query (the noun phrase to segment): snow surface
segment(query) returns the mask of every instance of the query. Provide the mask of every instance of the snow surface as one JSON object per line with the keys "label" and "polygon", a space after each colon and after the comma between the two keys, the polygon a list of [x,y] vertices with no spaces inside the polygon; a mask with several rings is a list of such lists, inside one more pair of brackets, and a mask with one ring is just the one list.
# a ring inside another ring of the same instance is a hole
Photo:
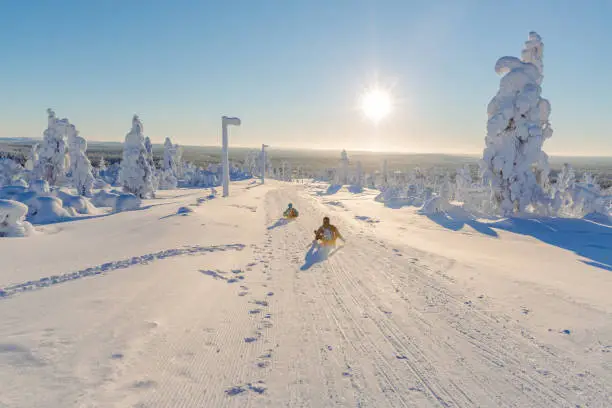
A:
{"label": "snow surface", "polygon": [[[457,208],[437,214],[421,215],[416,207],[391,208],[373,200],[379,192],[366,189],[355,195],[344,186],[330,191],[327,184],[295,184],[270,180],[264,185],[234,182],[231,197],[210,199],[209,189],[167,190],[143,202],[143,209],[39,227],[41,232],[26,239],[0,240],[0,406],[5,407],[298,407],[612,407],[612,297],[612,226],[597,220],[508,218],[499,222],[475,218]],[[326,252],[312,245],[312,233],[326,214],[347,239],[347,243]],[[289,201],[299,208],[301,217],[293,222],[275,225]],[[185,217],[176,216],[178,209],[199,204],[198,210]]]}

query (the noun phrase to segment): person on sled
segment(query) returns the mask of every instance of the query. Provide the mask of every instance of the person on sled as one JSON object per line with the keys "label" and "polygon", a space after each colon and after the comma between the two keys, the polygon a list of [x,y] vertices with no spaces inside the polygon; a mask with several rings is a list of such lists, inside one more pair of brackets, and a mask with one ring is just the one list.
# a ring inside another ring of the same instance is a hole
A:
{"label": "person on sled", "polygon": [[323,220],[323,224],[318,230],[314,231],[315,235],[315,241],[322,240],[323,244],[330,245],[335,245],[336,240],[339,238],[345,243],[345,239],[334,225],[330,224],[330,219],[326,216]]}
{"label": "person on sled", "polygon": [[298,212],[293,206],[290,202],[288,205],[288,208],[284,211],[283,216],[287,218],[294,218],[298,217],[299,213]]}

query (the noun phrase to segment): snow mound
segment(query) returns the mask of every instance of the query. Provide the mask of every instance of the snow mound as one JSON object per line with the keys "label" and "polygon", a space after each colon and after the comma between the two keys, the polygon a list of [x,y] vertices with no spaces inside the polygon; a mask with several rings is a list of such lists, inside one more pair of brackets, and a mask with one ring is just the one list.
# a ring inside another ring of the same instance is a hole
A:
{"label": "snow mound", "polygon": [[17,179],[12,185],[19,186],[27,188],[28,186],[27,182],[26,181],[22,179]]}
{"label": "snow mound", "polygon": [[103,190],[110,189],[110,184],[109,184],[104,180],[100,178],[98,178],[94,180],[93,184],[93,188]]}
{"label": "snow mound", "polygon": [[133,194],[125,193],[118,196],[115,201],[113,208],[116,212],[135,210],[140,208],[141,204],[141,199]]}
{"label": "snow mound", "polygon": [[177,213],[177,214],[182,215],[186,215],[190,213],[193,213],[194,211],[192,208],[183,206],[183,207],[178,208]]}
{"label": "snow mound", "polygon": [[0,187],[0,199],[8,200],[12,200],[17,196],[21,194],[26,191],[26,188],[22,186],[10,185],[12,186],[8,186]]}
{"label": "snow mound", "polygon": [[71,194],[67,191],[63,189],[59,189],[54,192],[55,196],[62,200],[63,206],[66,210],[73,213],[74,215],[79,214],[96,214],[98,213],[96,209],[89,199],[83,196],[75,195]]}
{"label": "snow mound", "polygon": [[29,208],[24,204],[16,201],[8,200],[0,200],[0,237],[21,237],[29,235],[33,230],[33,228],[29,222],[25,221],[26,216]]}
{"label": "snow mound", "polygon": [[426,201],[422,207],[419,212],[425,215],[431,215],[445,212],[449,210],[451,206],[448,202],[441,197],[435,196]]}
{"label": "snow mound", "polygon": [[40,180],[33,180],[30,184],[29,190],[35,192],[39,194],[46,194],[50,192],[50,188],[48,182],[45,180],[38,179]]}
{"label": "snow mound", "polygon": [[102,190],[92,196],[91,203],[97,207],[115,207],[116,201],[120,194],[115,193],[104,190]]}
{"label": "snow mound", "polygon": [[28,220],[33,223],[38,224],[46,224],[58,222],[70,217],[70,213],[65,209],[63,207],[63,203],[59,198],[50,196],[37,196],[29,200],[29,205]]}

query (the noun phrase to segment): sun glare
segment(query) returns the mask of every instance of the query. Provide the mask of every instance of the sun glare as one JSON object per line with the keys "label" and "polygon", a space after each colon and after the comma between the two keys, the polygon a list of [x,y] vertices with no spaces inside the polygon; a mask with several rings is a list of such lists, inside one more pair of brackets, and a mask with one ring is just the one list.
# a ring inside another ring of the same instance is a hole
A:
{"label": "sun glare", "polygon": [[378,122],[388,116],[392,109],[392,102],[390,94],[387,91],[379,89],[367,89],[361,97],[361,109],[366,117],[374,122]]}

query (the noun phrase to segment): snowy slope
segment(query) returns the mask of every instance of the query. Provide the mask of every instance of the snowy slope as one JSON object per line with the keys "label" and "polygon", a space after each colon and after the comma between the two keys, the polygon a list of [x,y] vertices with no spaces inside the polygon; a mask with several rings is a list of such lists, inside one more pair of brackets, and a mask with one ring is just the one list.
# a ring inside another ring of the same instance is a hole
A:
{"label": "snowy slope", "polygon": [[[612,275],[601,267],[611,252],[609,235],[599,237],[600,252],[589,252],[545,240],[543,235],[517,233],[517,225],[429,218],[417,214],[414,208],[390,209],[372,201],[372,193],[354,194],[341,190],[327,197],[323,186],[270,182],[264,186],[233,182],[232,197],[208,199],[209,190],[164,191],[162,198],[145,201],[143,210],[45,226],[35,237],[0,240],[0,352],[0,407],[245,407],[316,407],[339,406],[382,407],[506,407],[604,407],[612,405],[612,340],[610,287]],[[311,247],[312,232],[327,213],[349,241],[326,257]],[[288,223],[278,218],[289,201],[300,210],[300,219]],[[573,234],[588,240],[604,226],[581,233],[574,227]]]}

